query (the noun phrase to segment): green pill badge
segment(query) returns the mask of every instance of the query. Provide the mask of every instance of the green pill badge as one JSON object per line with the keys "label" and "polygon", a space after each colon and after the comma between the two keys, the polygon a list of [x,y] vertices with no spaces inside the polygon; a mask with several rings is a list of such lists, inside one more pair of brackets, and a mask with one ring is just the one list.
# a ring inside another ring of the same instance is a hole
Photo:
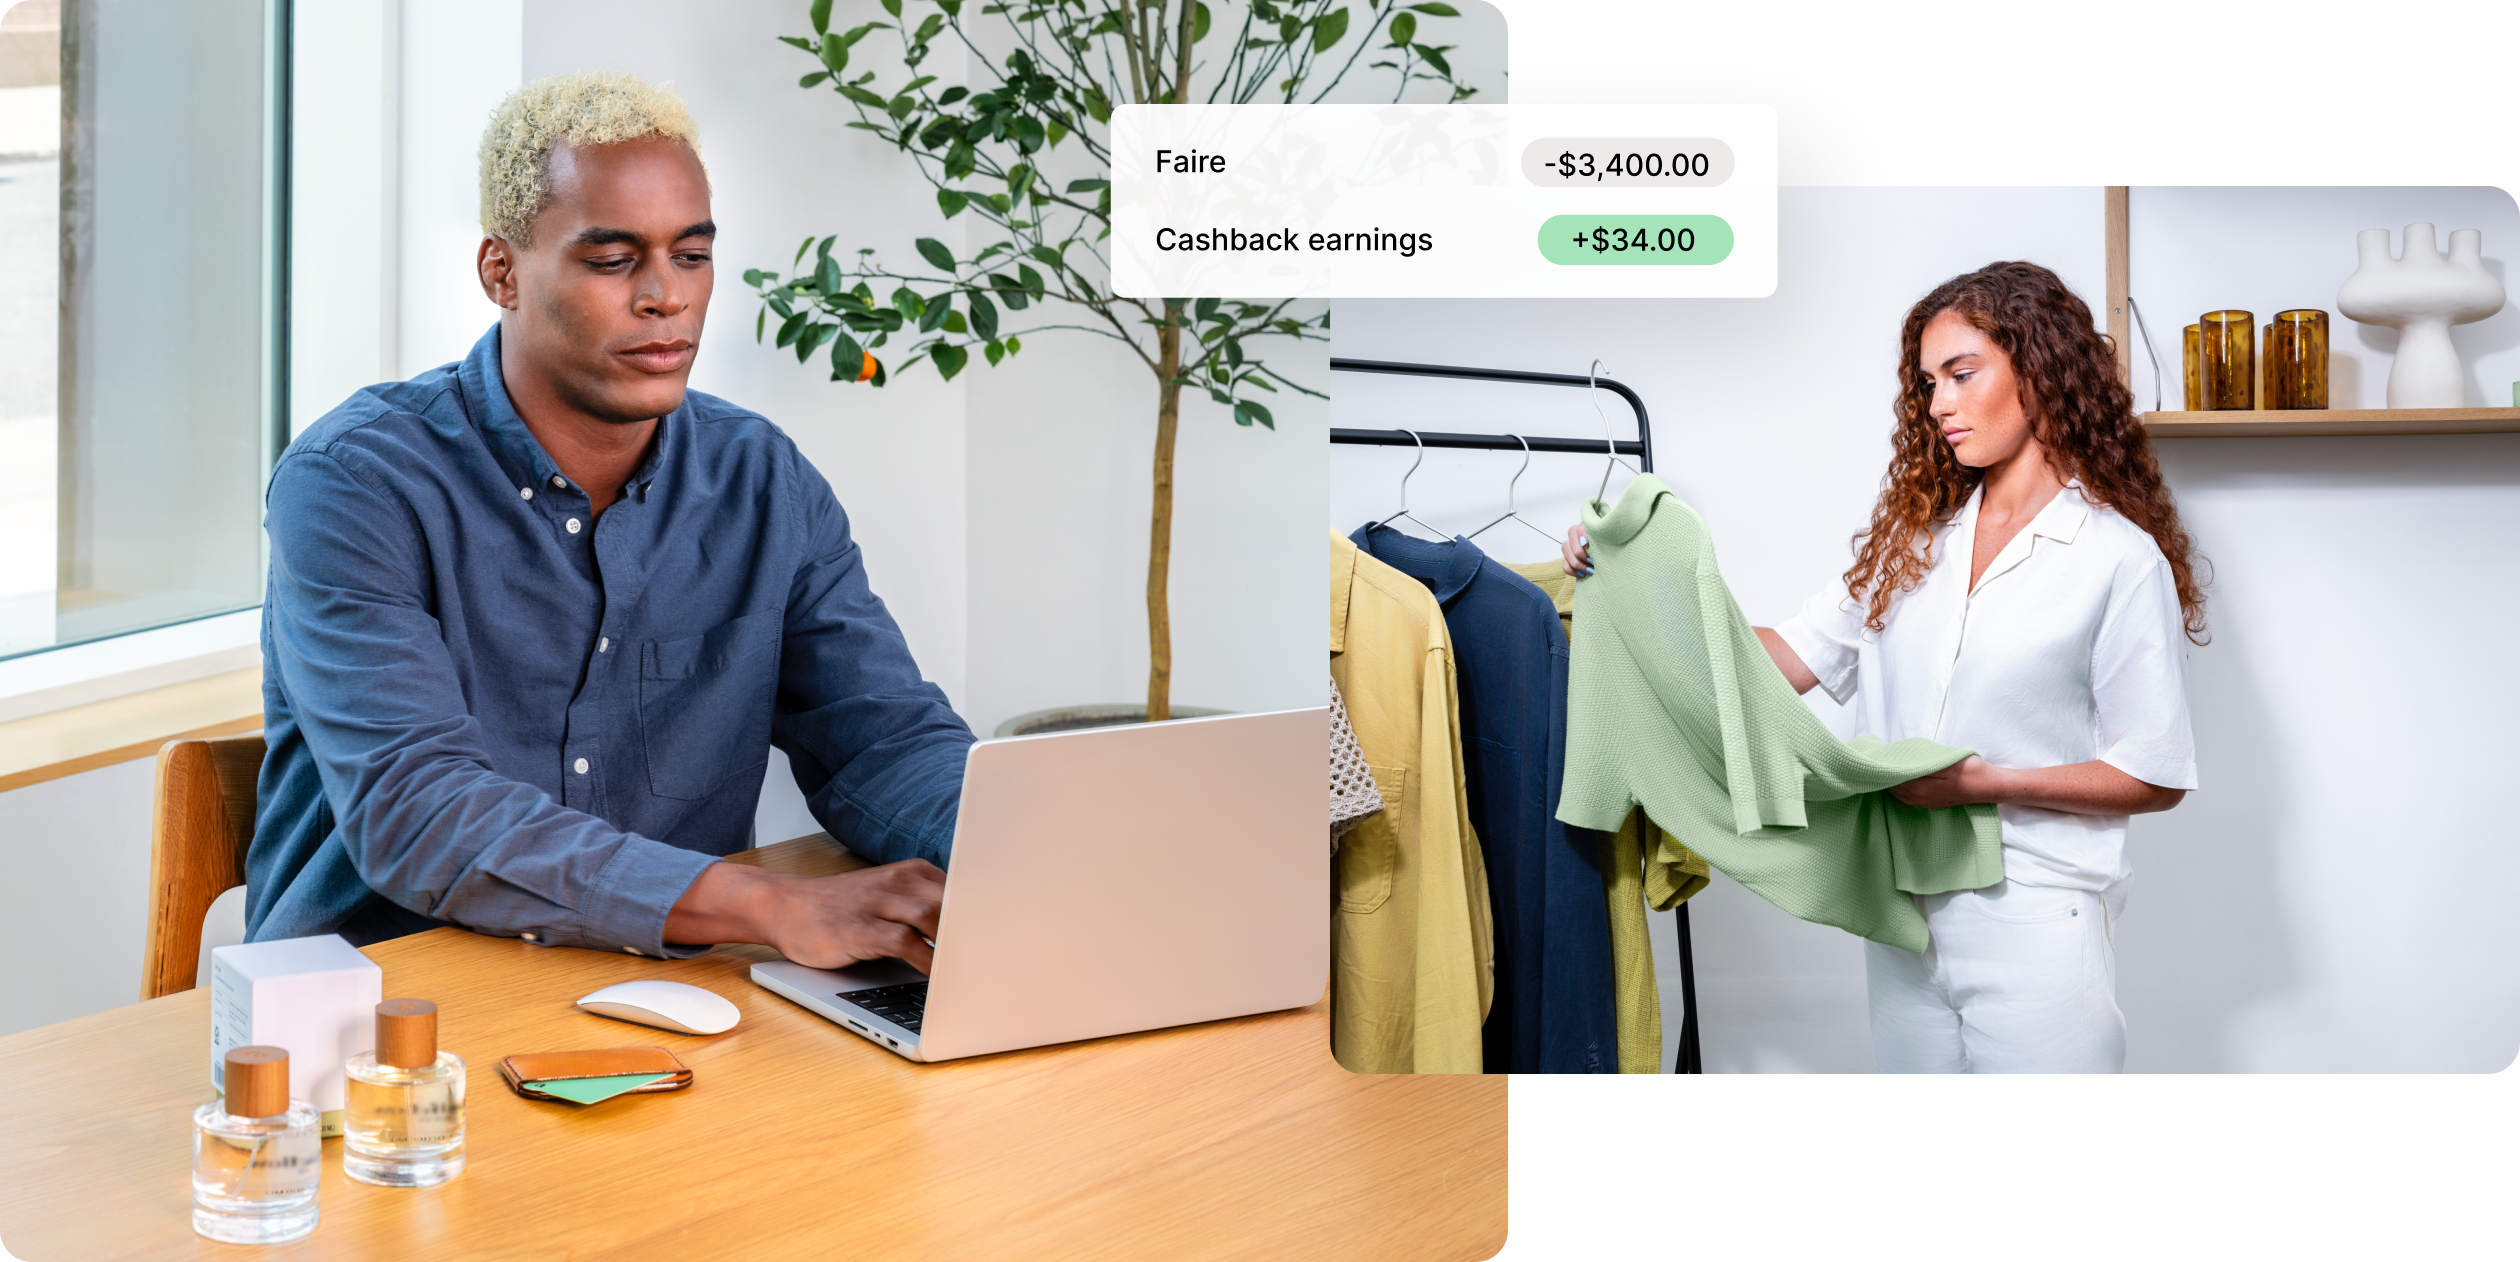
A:
{"label": "green pill badge", "polygon": [[1557,215],[1545,220],[1538,233],[1539,250],[1547,261],[1563,265],[1707,265],[1719,263],[1729,256],[1734,242],[1732,227],[1717,215]]}

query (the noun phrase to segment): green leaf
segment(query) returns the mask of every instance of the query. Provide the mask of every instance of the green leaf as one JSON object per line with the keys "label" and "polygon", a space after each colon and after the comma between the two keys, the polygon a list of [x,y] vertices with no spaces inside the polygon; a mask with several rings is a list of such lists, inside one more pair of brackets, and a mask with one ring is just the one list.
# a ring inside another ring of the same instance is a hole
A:
{"label": "green leaf", "polygon": [[1098,89],[1093,89],[1086,92],[1083,97],[1083,103],[1089,114],[1099,123],[1108,123],[1112,115],[1112,105]]}
{"label": "green leaf", "polygon": [[927,301],[921,314],[918,325],[920,332],[932,332],[949,322],[949,318],[954,315],[951,305],[952,294],[948,293]]}
{"label": "green leaf", "polygon": [[1097,178],[1072,180],[1065,188],[1065,193],[1074,194],[1104,190],[1110,187],[1108,180]]}
{"label": "green leaf", "polygon": [[956,266],[953,253],[939,241],[933,238],[920,238],[915,242],[917,251],[930,264],[949,273],[953,272]]}
{"label": "green leaf", "polygon": [[1020,338],[1011,336],[1004,339],[1008,354],[1012,355],[1020,352],[1021,348]]}
{"label": "green leaf", "polygon": [[837,37],[826,36],[819,42],[818,55],[830,73],[836,76],[844,72],[848,63],[848,44]]}
{"label": "green leaf", "polygon": [[1059,251],[1045,245],[1036,245],[1029,248],[1026,252],[1029,256],[1050,266],[1055,269],[1064,268],[1063,256]]}
{"label": "green leaf", "polygon": [[801,37],[789,36],[778,36],[779,41],[809,52],[813,51],[813,42]]}
{"label": "green leaf", "polygon": [[1070,133],[1066,125],[1061,121],[1054,119],[1047,125],[1047,142],[1053,149]]}
{"label": "green leaf", "polygon": [[1433,16],[1448,17],[1457,17],[1461,14],[1452,4],[1431,2],[1406,5],[1407,9]]}
{"label": "green leaf", "polygon": [[799,78],[798,87],[805,89],[813,88],[831,77],[829,71],[819,71]]}
{"label": "green leaf", "polygon": [[832,334],[832,380],[857,380],[857,375],[867,369],[867,349],[857,344],[857,339],[836,330]]}
{"label": "green leaf", "polygon": [[808,321],[810,313],[806,311],[797,311],[785,320],[775,342],[775,347],[784,348],[794,343]]}
{"label": "green leaf", "polygon": [[957,180],[968,177],[976,167],[977,152],[967,140],[957,139],[948,150],[944,162],[945,178]]}
{"label": "green leaf", "polygon": [[937,97],[938,105],[949,106],[961,100],[970,94],[968,88],[958,85],[949,87]]}
{"label": "green leaf", "polygon": [[819,293],[827,296],[839,293],[845,285],[838,262],[825,254],[818,263],[814,278],[815,288]]}
{"label": "green leaf", "polygon": [[950,219],[964,209],[968,201],[967,195],[954,190],[939,188],[936,195],[939,208],[944,217]]}
{"label": "green leaf", "polygon": [[1040,274],[1028,265],[1018,264],[1018,271],[1023,287],[1038,297],[1046,291],[1046,285]]}
{"label": "green leaf", "polygon": [[901,16],[902,0],[881,0],[881,5],[887,13],[897,19]]}
{"label": "green leaf", "polygon": [[1419,57],[1435,68],[1440,73],[1449,78],[1452,74],[1447,61],[1442,54],[1444,49],[1440,47],[1432,47],[1420,44],[1415,46],[1415,51]]}
{"label": "green leaf", "polygon": [[1412,42],[1418,20],[1412,13],[1403,12],[1392,16],[1388,28],[1391,47],[1406,47]]}
{"label": "green leaf", "polygon": [[975,292],[967,296],[967,303],[970,309],[971,327],[980,337],[994,341],[999,327],[999,315],[994,305],[985,295]]}
{"label": "green leaf", "polygon": [[757,313],[756,324],[756,343],[760,342],[765,334],[766,318],[769,309],[765,306]]}
{"label": "green leaf", "polygon": [[991,340],[984,345],[983,350],[985,355],[992,366],[999,364],[1006,353],[1005,345],[1001,341]]}
{"label": "green leaf", "polygon": [[805,335],[798,339],[796,346],[800,364],[806,362],[823,341],[838,332],[837,326],[825,324],[811,324],[805,331]]}
{"label": "green leaf", "polygon": [[[925,310],[925,302],[915,293],[905,286],[896,289],[891,298],[893,314],[904,320],[915,320],[922,316]],[[887,320],[888,327],[899,327]]]}
{"label": "green leaf", "polygon": [[968,359],[968,352],[960,347],[939,343],[930,349],[930,357],[935,363],[943,379],[949,381],[963,369]]}
{"label": "green leaf", "polygon": [[883,110],[888,108],[889,102],[879,94],[851,84],[840,84],[837,89],[852,101],[872,109]]}
{"label": "green leaf", "polygon": [[911,43],[928,43],[943,28],[945,19],[942,14],[930,14],[919,26],[911,39]]}
{"label": "green leaf", "polygon": [[809,19],[818,37],[828,32],[832,0],[811,0],[809,7]]}
{"label": "green leaf", "polygon": [[[1349,9],[1342,8],[1313,19],[1312,45],[1316,54],[1325,53],[1343,37],[1349,25],[1350,18]],[[1293,32],[1286,32],[1286,42],[1292,42]]]}
{"label": "green leaf", "polygon": [[962,311],[948,310],[940,322],[945,331],[951,334],[960,335],[968,333],[971,329]]}
{"label": "green leaf", "polygon": [[1194,318],[1200,321],[1206,321],[1215,315],[1221,303],[1220,299],[1212,297],[1199,298],[1194,307],[1195,314]]}
{"label": "green leaf", "polygon": [[743,273],[743,278],[746,284],[757,289],[764,283],[767,275],[759,269],[748,269]]}
{"label": "green leaf", "polygon": [[1204,3],[1195,3],[1191,39],[1194,44],[1206,38],[1211,28],[1211,15],[1208,5]]}
{"label": "green leaf", "polygon": [[944,11],[949,17],[958,17],[961,6],[962,0],[937,0],[938,7]]}

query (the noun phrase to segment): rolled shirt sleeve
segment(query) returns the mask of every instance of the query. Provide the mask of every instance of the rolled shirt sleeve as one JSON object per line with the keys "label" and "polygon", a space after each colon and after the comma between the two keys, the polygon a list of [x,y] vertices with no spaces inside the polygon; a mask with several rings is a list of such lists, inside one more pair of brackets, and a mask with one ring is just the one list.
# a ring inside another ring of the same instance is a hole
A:
{"label": "rolled shirt sleeve", "polygon": [[2184,618],[2168,563],[2156,555],[2132,580],[2115,585],[2093,645],[2091,675],[2099,759],[2141,781],[2167,789],[2192,790],[2198,787],[2194,745],[2186,685],[2187,649]]}
{"label": "rolled shirt sleeve", "polygon": [[428,611],[424,536],[400,499],[381,493],[331,454],[299,451],[280,462],[269,491],[272,554],[267,618],[278,686],[285,691],[297,734],[312,754],[344,848],[357,875],[371,890],[412,911],[484,932],[564,945],[687,956],[701,948],[670,950],[662,937],[667,912],[714,858],[622,830],[493,770],[437,618]]}
{"label": "rolled shirt sleeve", "polygon": [[1835,582],[1806,600],[1799,612],[1772,627],[1817,679],[1821,688],[1840,705],[1847,703],[1856,690],[1865,617],[1863,609],[1851,599],[1843,582]]}

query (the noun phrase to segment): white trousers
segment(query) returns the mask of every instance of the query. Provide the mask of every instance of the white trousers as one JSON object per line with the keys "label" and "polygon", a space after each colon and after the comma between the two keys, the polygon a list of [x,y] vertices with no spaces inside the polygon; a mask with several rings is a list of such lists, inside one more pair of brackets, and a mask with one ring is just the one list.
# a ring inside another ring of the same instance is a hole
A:
{"label": "white trousers", "polygon": [[1876,943],[1866,942],[1871,1042],[1876,1073],[2116,1073],[2123,1065],[2126,1025],[2116,1002],[2112,928],[2123,886],[2105,893],[2006,883],[2000,885],[1915,898],[1929,928],[1931,943],[1923,957]]}

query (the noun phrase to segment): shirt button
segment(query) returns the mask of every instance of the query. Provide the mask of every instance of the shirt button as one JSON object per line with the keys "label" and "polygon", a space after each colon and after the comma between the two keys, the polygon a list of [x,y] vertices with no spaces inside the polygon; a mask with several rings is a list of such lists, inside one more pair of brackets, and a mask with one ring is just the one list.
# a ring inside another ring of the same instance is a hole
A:
{"label": "shirt button", "polygon": [[573,534],[579,533],[581,529],[581,523],[579,519],[572,517],[565,522],[567,532]]}
{"label": "shirt button", "polygon": [[567,485],[566,481],[562,476],[555,474],[550,479],[551,486],[555,489],[565,489]]}
{"label": "shirt button", "polygon": [[529,931],[520,934],[521,939],[530,942],[538,942],[538,934]]}
{"label": "shirt button", "polygon": [[574,762],[574,769],[577,774],[584,775],[589,771],[589,761],[581,757]]}
{"label": "shirt button", "polygon": [[520,495],[524,500],[529,501],[533,498],[534,493],[532,487],[528,486],[520,488]]}
{"label": "shirt button", "polygon": [[609,646],[609,641],[608,637],[599,639],[599,653],[607,651]]}

